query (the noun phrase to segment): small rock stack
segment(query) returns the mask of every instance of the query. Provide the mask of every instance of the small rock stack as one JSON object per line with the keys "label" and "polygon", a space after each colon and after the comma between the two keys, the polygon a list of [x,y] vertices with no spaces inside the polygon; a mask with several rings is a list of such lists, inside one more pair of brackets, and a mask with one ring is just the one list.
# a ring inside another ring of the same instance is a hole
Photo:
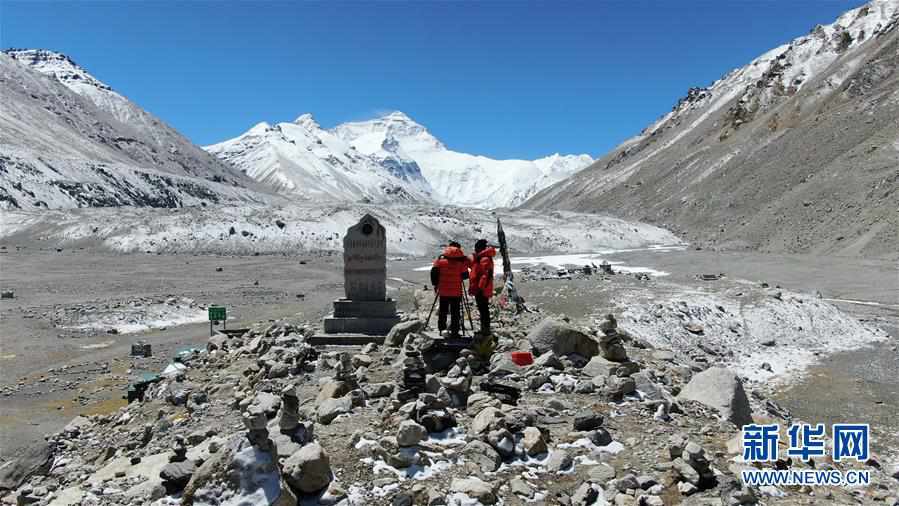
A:
{"label": "small rock stack", "polygon": [[450,399],[451,406],[459,407],[466,406],[471,389],[471,385],[473,373],[467,358],[459,357],[447,373],[445,377],[440,379],[441,384],[446,390]]}
{"label": "small rock stack", "polygon": [[600,329],[603,334],[599,340],[600,352],[605,359],[615,362],[624,362],[628,360],[627,353],[623,343],[622,338],[617,329],[617,321],[613,315],[609,313],[600,325]]}
{"label": "small rock stack", "polygon": [[160,472],[160,478],[163,480],[162,484],[169,494],[177,492],[184,489],[196,469],[196,465],[191,461],[187,459],[187,449],[184,439],[179,436],[175,438],[172,450],[174,454],[169,457],[169,463]]}
{"label": "small rock stack", "polygon": [[243,421],[248,432],[246,436],[249,442],[254,446],[264,451],[271,451],[271,442],[269,439],[269,432],[267,428],[267,417],[264,410],[257,405],[254,404],[249,406],[243,414]]}
{"label": "small rock stack", "polygon": [[349,390],[354,390],[359,388],[358,381],[355,372],[356,369],[353,364],[352,357],[348,352],[342,352],[337,355],[337,362],[334,368],[334,380],[344,382],[349,388]]}
{"label": "small rock stack", "polygon": [[406,350],[403,362],[403,368],[398,379],[400,387],[396,392],[396,398],[401,402],[406,402],[416,399],[418,395],[425,391],[426,379],[426,369],[421,357],[420,352],[416,350]]}

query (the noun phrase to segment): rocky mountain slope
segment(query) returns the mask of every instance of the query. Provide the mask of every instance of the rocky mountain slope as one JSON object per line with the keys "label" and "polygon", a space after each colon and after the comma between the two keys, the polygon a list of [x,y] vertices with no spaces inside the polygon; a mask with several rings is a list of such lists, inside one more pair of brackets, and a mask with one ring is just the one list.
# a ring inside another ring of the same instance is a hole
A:
{"label": "rocky mountain slope", "polygon": [[260,123],[241,136],[206,148],[210,152],[239,168],[249,175],[281,192],[308,197],[372,201],[417,201],[487,208],[503,207],[517,205],[539,190],[570,175],[593,161],[588,155],[552,155],[535,161],[517,160],[497,160],[450,150],[422,126],[401,112],[393,112],[376,119],[342,124],[328,130],[322,129],[309,114],[304,114],[292,123]]}
{"label": "rocky mountain slope", "polygon": [[234,201],[267,201],[273,197],[260,192],[257,183],[199,148],[158,119],[96,79],[64,55],[45,50],[8,50],[0,55],[0,203],[4,208],[57,208],[130,205],[164,207]]}
{"label": "rocky mountain slope", "polygon": [[770,51],[705,88],[693,88],[668,114],[576,175],[540,192],[524,205],[529,208],[611,212],[619,216],[651,222],[679,232],[694,243],[733,248],[756,248],[767,251],[878,256],[895,254],[899,245],[899,212],[899,71],[899,0],[876,0],[845,13],[830,25],[814,27],[808,34]]}

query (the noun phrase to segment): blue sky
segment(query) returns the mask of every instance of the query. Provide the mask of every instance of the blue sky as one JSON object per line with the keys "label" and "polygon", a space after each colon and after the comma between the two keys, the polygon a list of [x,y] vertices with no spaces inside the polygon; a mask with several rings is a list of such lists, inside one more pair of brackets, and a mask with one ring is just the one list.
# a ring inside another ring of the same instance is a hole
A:
{"label": "blue sky", "polygon": [[174,126],[199,145],[235,137],[259,121],[289,121],[308,111],[325,127],[391,110],[403,110],[453,149],[503,158],[534,158],[555,152],[601,155],[669,110],[690,86],[708,85],[728,70],[742,65],[767,50],[832,20],[861,2],[826,0],[701,1],[423,2],[229,2],[207,1],[168,2],[54,1],[49,2],[0,0],[0,47],[40,47],[64,52],[101,80]]}

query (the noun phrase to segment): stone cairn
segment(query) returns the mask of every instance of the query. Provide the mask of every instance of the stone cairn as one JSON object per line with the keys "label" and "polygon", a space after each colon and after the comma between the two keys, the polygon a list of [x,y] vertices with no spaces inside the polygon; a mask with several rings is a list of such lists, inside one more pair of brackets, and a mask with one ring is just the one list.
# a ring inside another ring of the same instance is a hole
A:
{"label": "stone cairn", "polygon": [[352,356],[346,352],[340,352],[337,357],[338,361],[334,368],[334,380],[346,384],[350,391],[349,393],[353,407],[361,407],[365,405],[365,394],[360,388],[355,368],[352,362]]}
{"label": "stone cairn", "polygon": [[602,356],[609,361],[618,362],[624,362],[628,360],[626,350],[623,344],[622,336],[618,331],[616,318],[612,314],[608,314],[605,319],[601,322],[600,327],[602,334],[599,338],[599,345]]}
{"label": "stone cairn", "polygon": [[279,429],[282,434],[290,435],[294,433],[300,424],[299,411],[299,401],[295,388],[291,385],[284,388],[281,393],[281,397],[282,401],[279,422]]}
{"label": "stone cairn", "polygon": [[289,385],[282,390],[281,395],[282,402],[281,406],[279,422],[279,429],[281,433],[288,436],[294,442],[302,445],[312,442],[314,425],[312,421],[300,421],[299,407],[300,403],[295,386]]}
{"label": "stone cairn", "polygon": [[267,428],[267,417],[264,411],[259,407],[251,404],[243,414],[243,419],[247,432],[247,440],[254,446],[264,451],[270,451],[272,445],[269,436],[269,432]]}
{"label": "stone cairn", "polygon": [[172,449],[173,453],[169,458],[169,462],[172,463],[183,462],[187,460],[186,454],[188,450],[183,437],[179,436],[176,436],[173,445]]}
{"label": "stone cairn", "polygon": [[416,350],[406,350],[402,368],[398,381],[400,388],[397,389],[397,399],[402,402],[407,402],[416,398],[425,391],[426,381],[426,369],[423,361],[420,352]]}
{"label": "stone cairn", "polygon": [[447,373],[445,377],[440,379],[441,384],[446,390],[450,399],[450,405],[458,407],[466,406],[471,389],[471,384],[473,373],[467,357],[459,357]]}

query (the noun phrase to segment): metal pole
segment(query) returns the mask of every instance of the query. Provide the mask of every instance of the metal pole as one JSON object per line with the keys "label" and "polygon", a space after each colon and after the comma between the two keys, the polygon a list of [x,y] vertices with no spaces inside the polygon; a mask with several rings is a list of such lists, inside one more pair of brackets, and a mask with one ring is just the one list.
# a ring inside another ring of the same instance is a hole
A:
{"label": "metal pole", "polygon": [[[469,321],[472,334],[474,334],[474,329],[473,322],[470,309],[470,305],[468,297],[465,288],[464,280],[460,283],[462,283],[462,289],[463,301],[466,313],[467,313]],[[463,319],[464,321],[464,314]]]}
{"label": "metal pole", "polygon": [[435,307],[437,303],[439,296],[438,292],[435,289],[435,296],[427,318],[423,328],[426,329],[428,328],[429,322],[432,315]]}

